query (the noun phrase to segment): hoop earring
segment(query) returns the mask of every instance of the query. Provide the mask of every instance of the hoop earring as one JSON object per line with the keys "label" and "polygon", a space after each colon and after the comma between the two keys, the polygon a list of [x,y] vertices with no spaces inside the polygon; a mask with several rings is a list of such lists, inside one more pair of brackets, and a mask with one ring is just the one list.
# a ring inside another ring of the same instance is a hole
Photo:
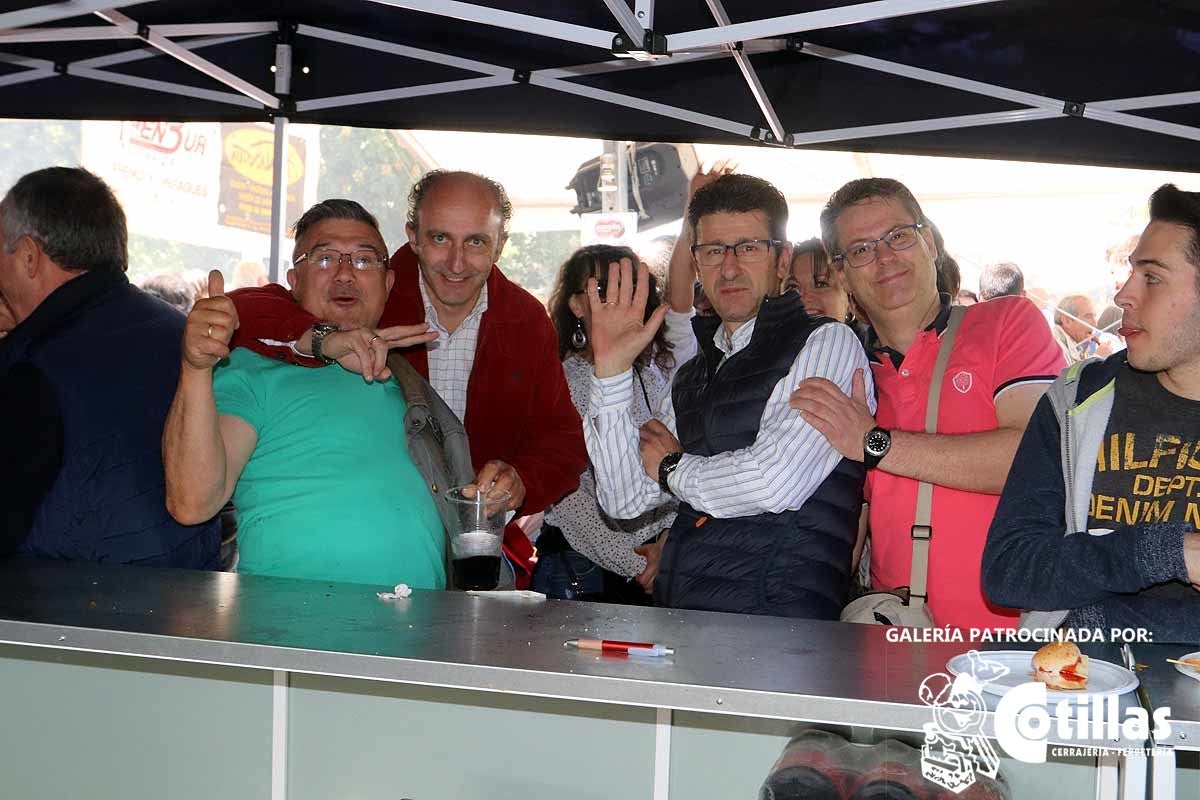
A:
{"label": "hoop earring", "polygon": [[582,350],[587,347],[588,339],[582,323],[582,319],[576,316],[576,326],[570,340],[572,347],[576,350]]}

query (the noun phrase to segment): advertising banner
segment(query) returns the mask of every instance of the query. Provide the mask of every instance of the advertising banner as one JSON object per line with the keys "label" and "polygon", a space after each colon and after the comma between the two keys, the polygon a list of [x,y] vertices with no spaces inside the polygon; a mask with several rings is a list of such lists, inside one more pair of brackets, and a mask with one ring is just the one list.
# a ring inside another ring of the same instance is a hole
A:
{"label": "advertising banner", "polygon": [[[274,165],[274,136],[272,128],[253,124],[221,123],[220,189],[217,221],[222,225],[270,235],[272,180]],[[306,172],[305,141],[297,136],[289,136],[287,151],[287,195],[285,219],[293,222],[303,211],[303,191]]]}

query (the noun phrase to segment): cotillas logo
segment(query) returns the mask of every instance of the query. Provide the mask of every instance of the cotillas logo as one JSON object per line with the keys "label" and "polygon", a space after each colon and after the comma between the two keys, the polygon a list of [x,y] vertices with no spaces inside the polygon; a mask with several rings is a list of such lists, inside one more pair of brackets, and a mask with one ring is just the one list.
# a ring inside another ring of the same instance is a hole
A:
{"label": "cotillas logo", "polygon": [[1115,695],[1091,698],[1089,704],[1064,699],[1055,704],[1053,717],[1047,705],[1047,686],[1041,682],[1028,682],[1009,690],[998,703],[995,718],[996,737],[1003,749],[1015,759],[1029,763],[1045,763],[1047,751],[1047,739],[1052,731],[1060,739],[1065,741],[1114,740],[1121,738],[1132,741],[1158,740],[1171,736],[1170,707],[1155,708],[1152,716],[1142,707],[1129,707],[1122,721],[1119,698]]}
{"label": "cotillas logo", "polygon": [[[229,133],[224,139],[224,157],[237,172],[249,180],[264,186],[270,186],[272,182],[274,155],[273,131],[256,128],[242,128]],[[288,184],[292,185],[303,178],[304,163],[298,152],[289,144],[287,150],[288,166]]]}
{"label": "cotillas logo", "polygon": [[594,232],[598,237],[607,238],[618,238],[624,235],[625,231],[625,225],[620,219],[604,219],[596,222],[594,226]]}
{"label": "cotillas logo", "polygon": [[[1123,737],[1131,742],[1170,737],[1170,707],[1157,708],[1151,716],[1141,707],[1128,708],[1122,721],[1118,696],[1092,697],[1087,704],[1065,699],[1055,704],[1052,716],[1047,700],[1047,686],[1040,682],[1027,682],[1009,689],[999,700],[994,715],[995,737],[1008,756],[1026,763],[1045,763],[1047,755],[1047,740],[1052,732],[1062,741],[1113,741]],[[982,730],[987,707],[981,692],[984,685],[1008,674],[1009,668],[972,650],[968,654],[969,668],[954,678],[942,673],[929,676],[918,689],[921,701],[933,708],[934,722],[924,725],[925,741],[922,751],[922,773],[927,779],[958,793],[974,783],[979,773],[995,778],[999,765],[997,754]]]}
{"label": "cotillas logo", "polygon": [[953,378],[952,383],[956,390],[963,394],[968,393],[973,385],[973,374],[967,371],[960,371]]}

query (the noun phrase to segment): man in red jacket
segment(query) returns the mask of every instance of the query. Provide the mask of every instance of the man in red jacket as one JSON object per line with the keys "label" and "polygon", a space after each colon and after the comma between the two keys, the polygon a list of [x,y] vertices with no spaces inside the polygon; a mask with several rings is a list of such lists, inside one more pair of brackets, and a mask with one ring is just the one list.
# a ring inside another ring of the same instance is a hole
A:
{"label": "man in red jacket", "polygon": [[[241,323],[232,343],[274,358],[313,368],[335,362],[372,380],[389,378],[385,363],[388,346],[427,327],[430,342],[401,351],[462,418],[469,437],[478,484],[492,484],[511,493],[510,509],[520,514],[534,514],[576,488],[587,459],[580,419],[571,401],[557,353],[557,337],[541,302],[506,278],[495,265],[504,246],[512,207],[502,186],[477,174],[439,170],[426,174],[409,193],[408,243],[390,259],[396,278],[377,329],[336,330],[304,311],[282,285],[243,289],[231,294]],[[510,523],[505,535],[505,551],[515,568],[518,588],[527,584],[533,550],[523,531]]]}

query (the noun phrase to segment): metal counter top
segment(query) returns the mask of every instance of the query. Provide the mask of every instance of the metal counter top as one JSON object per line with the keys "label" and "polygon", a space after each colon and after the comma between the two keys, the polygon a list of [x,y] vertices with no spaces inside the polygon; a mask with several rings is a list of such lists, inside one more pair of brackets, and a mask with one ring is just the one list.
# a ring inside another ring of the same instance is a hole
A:
{"label": "metal counter top", "polygon": [[[703,612],[556,601],[506,599],[417,590],[408,600],[384,601],[375,596],[378,587],[219,573],[18,559],[0,562],[0,642],[15,644],[601,702],[914,731],[932,720],[932,711],[918,700],[918,686],[929,674],[944,672],[947,659],[972,648],[970,643],[891,643],[884,627]],[[675,656],[663,659],[631,659],[565,649],[564,640],[582,637],[657,642],[676,648]],[[1116,648],[1092,649],[1084,650],[1119,664]],[[991,713],[983,730],[991,734]]]}

